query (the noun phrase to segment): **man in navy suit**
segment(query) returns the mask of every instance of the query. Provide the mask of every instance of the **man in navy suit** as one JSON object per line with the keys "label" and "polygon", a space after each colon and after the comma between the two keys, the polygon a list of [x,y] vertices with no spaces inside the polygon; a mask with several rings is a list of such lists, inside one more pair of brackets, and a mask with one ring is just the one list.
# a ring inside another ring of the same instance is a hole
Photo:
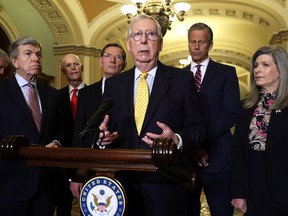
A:
{"label": "man in navy suit", "polygon": [[119,44],[115,43],[109,43],[104,46],[101,52],[99,60],[99,64],[103,71],[103,77],[97,82],[80,91],[79,94],[78,108],[76,114],[73,144],[74,147],[86,147],[91,148],[92,140],[90,134],[87,134],[83,139],[79,138],[78,134],[85,128],[86,124],[94,113],[96,112],[102,101],[102,95],[104,91],[105,82],[108,78],[118,74],[125,68],[126,64],[126,55],[125,51]]}
{"label": "man in navy suit", "polygon": [[[61,62],[61,69],[62,73],[67,77],[68,85],[63,88],[59,90],[60,94],[60,104],[61,118],[63,121],[63,130],[65,138],[62,144],[63,147],[72,147],[74,124],[75,117],[77,105],[77,100],[79,90],[85,87],[85,84],[82,79],[83,66],[79,57],[75,54],[70,53],[64,56]],[[57,210],[57,216],[64,216],[71,215],[71,212],[73,196],[70,190],[70,185],[68,180],[70,176],[69,174],[69,170],[64,169],[59,169],[58,177],[60,182],[57,185],[57,193],[56,200]],[[73,103],[74,98],[76,99]]]}
{"label": "man in navy suit", "polygon": [[[59,121],[59,95],[57,90],[49,86],[36,81],[36,76],[42,72],[42,49],[39,42],[29,37],[24,37],[18,39],[11,44],[9,50],[10,59],[15,69],[15,75],[8,79],[0,82],[0,99],[1,103],[0,110],[0,141],[10,135],[23,135],[32,143],[47,147],[58,147],[62,140],[60,135],[61,125]],[[28,216],[48,216],[53,215],[54,209],[52,195],[53,188],[52,188],[54,180],[51,170],[47,168],[31,167],[24,162],[19,162],[9,161],[0,159],[0,171],[1,175],[0,180],[0,209],[1,215],[10,216]],[[31,104],[32,99],[29,95],[29,85],[32,84],[37,98],[34,97],[34,102],[38,100],[38,104],[40,104],[40,119],[34,121],[31,110],[33,107]]]}
{"label": "man in navy suit", "polygon": [[[129,70],[118,75],[108,79],[105,86],[104,97],[112,98],[114,104],[109,115],[106,116],[99,129],[106,131],[102,144],[114,148],[143,149],[151,149],[154,139],[159,138],[164,138],[171,139],[183,153],[188,155],[198,143],[201,143],[205,137],[205,131],[199,102],[194,81],[193,74],[187,71],[167,66],[161,63],[158,59],[163,46],[161,27],[156,20],[149,16],[142,14],[134,18],[129,27],[127,37],[127,49],[131,53],[135,66]],[[141,172],[125,173],[120,178],[128,195],[128,215],[159,216],[175,215],[182,216],[186,215],[187,205],[187,191],[180,187],[180,185],[166,177],[156,173]],[[138,82],[143,72],[148,72],[147,82],[150,96],[149,101],[141,131],[137,131],[134,114],[135,114],[134,107]]]}
{"label": "man in navy suit", "polygon": [[201,191],[204,190],[210,210],[212,216],[233,216],[233,208],[231,204],[230,185],[231,151],[231,147],[232,135],[230,129],[235,123],[237,112],[240,102],[239,86],[235,68],[230,66],[214,62],[208,55],[213,46],[213,33],[211,28],[207,25],[203,23],[196,23],[189,28],[188,35],[188,45],[190,54],[192,58],[192,63],[186,68],[196,74],[197,65],[201,65],[201,86],[199,90],[199,94],[204,115],[207,132],[207,139],[198,149],[195,158],[198,165],[197,174],[198,178],[196,187],[191,194],[190,209],[189,215],[200,216],[200,209],[201,205],[200,200]]}

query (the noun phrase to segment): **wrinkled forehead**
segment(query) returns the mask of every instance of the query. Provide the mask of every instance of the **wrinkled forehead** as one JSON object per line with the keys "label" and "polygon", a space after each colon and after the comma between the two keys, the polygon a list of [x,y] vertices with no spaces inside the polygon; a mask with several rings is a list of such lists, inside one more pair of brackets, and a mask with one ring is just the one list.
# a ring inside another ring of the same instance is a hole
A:
{"label": "wrinkled forehead", "polygon": [[36,52],[40,52],[42,51],[40,47],[41,46],[29,44],[22,44],[24,45],[19,45],[18,48],[19,51],[27,51]]}
{"label": "wrinkled forehead", "polygon": [[153,31],[157,32],[157,26],[154,20],[147,18],[146,19],[142,19],[137,21],[133,24],[132,29],[131,27],[132,32],[139,31]]}
{"label": "wrinkled forehead", "polygon": [[110,46],[112,47],[107,47],[104,52],[105,53],[118,54],[122,54],[122,50],[118,47],[116,47]]}

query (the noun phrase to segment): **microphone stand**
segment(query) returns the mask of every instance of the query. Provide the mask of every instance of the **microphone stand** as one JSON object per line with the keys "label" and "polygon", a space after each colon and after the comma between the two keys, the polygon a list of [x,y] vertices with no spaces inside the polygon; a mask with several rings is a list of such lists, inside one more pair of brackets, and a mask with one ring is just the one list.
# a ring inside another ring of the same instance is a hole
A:
{"label": "microphone stand", "polygon": [[[103,148],[103,146],[101,146],[101,144],[105,136],[105,135],[104,131],[100,130],[98,129],[100,128],[89,128],[85,130],[83,130],[80,134],[79,132],[78,137],[83,139],[84,141],[84,137],[85,137],[87,133],[89,133],[93,132],[92,136],[92,140],[91,149],[95,149],[97,145],[98,146],[100,147],[98,148]],[[103,133],[103,135],[100,141],[98,142],[100,134],[101,133]]]}
{"label": "microphone stand", "polygon": [[95,144],[98,145],[99,145],[98,140],[100,134],[100,130],[99,129],[95,129],[95,131],[93,133],[92,138],[92,142],[91,149],[94,149],[95,148]]}

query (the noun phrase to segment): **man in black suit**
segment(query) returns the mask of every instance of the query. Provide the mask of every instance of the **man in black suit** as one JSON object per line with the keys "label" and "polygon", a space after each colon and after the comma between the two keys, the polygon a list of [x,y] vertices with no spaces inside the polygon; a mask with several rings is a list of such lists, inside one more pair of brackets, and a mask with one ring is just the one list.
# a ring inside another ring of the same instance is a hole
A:
{"label": "man in black suit", "polygon": [[[205,131],[197,94],[193,75],[187,71],[167,66],[163,64],[158,60],[160,51],[162,50],[163,43],[161,27],[156,20],[149,16],[142,14],[134,18],[129,27],[127,37],[127,49],[131,53],[135,66],[129,70],[107,80],[105,86],[104,97],[112,98],[114,104],[110,112],[100,126],[100,129],[105,131],[105,136],[102,145],[108,145],[113,148],[144,149],[151,149],[154,139],[159,138],[163,138],[172,139],[177,146],[184,154],[189,155],[195,146],[204,140],[205,136]],[[124,172],[121,180],[128,195],[128,215],[159,216],[175,215],[182,216],[186,215],[187,205],[187,191],[183,189],[180,185],[157,173],[140,172],[128,173]],[[149,100],[143,124],[141,129],[137,130],[135,121],[139,116],[135,114],[135,102],[137,95],[137,89],[140,81],[144,72],[149,72],[146,81],[148,86]]]}
{"label": "man in black suit", "polygon": [[[60,99],[61,115],[65,124],[64,123],[65,133],[65,140],[62,147],[72,147],[73,138],[74,122],[76,114],[76,108],[73,112],[73,102],[71,102],[73,99],[73,94],[76,89],[76,96],[78,101],[78,95],[81,89],[85,87],[85,84],[82,79],[83,67],[80,59],[77,55],[73,54],[68,54],[63,57],[61,64],[61,70],[66,77],[68,82],[68,85],[58,91],[60,91]],[[76,105],[77,107],[77,100]]]}
{"label": "man in black suit", "polygon": [[[57,90],[47,85],[42,84],[36,81],[36,76],[42,72],[42,49],[39,42],[29,37],[24,37],[18,39],[11,44],[9,50],[10,58],[16,73],[9,79],[1,81],[0,86],[0,99],[1,103],[0,110],[0,142],[8,135],[23,135],[32,143],[47,147],[58,147],[62,140],[60,135],[61,125],[59,121],[59,95]],[[10,216],[14,215],[21,216],[48,216],[53,215],[54,209],[52,195],[53,188],[51,188],[54,176],[49,174],[50,169],[46,168],[32,167],[28,166],[25,162],[19,162],[9,161],[0,159],[0,171],[1,175],[0,180],[0,209],[1,215]],[[33,92],[33,98],[30,94],[29,91]],[[34,114],[38,117],[33,118]],[[33,112],[32,109],[37,111]]]}
{"label": "man in black suit", "polygon": [[[80,59],[77,55],[73,54],[68,54],[63,57],[61,64],[61,69],[62,73],[67,77],[68,85],[63,88],[59,90],[60,94],[60,104],[61,118],[63,121],[63,130],[65,138],[62,144],[63,147],[72,147],[73,134],[74,126],[75,114],[76,116],[77,101],[79,90],[85,87],[85,85],[82,79],[83,66]],[[58,177],[60,182],[57,184],[56,197],[56,207],[57,216],[66,216],[71,215],[72,204],[73,196],[70,190],[70,184],[68,180],[70,178],[70,174],[69,170],[63,169],[59,169]]]}
{"label": "man in black suit", "polygon": [[207,25],[203,23],[196,23],[189,28],[188,35],[188,41],[189,51],[192,58],[192,63],[186,69],[191,71],[196,75],[197,65],[201,65],[201,76],[199,94],[204,115],[207,132],[207,139],[200,147],[195,155],[196,162],[198,165],[197,174],[198,178],[196,187],[190,195],[190,210],[189,215],[200,216],[200,195],[203,187],[212,216],[233,216],[233,208],[231,204],[230,187],[231,148],[232,136],[230,129],[235,124],[237,112],[240,102],[239,86],[235,68],[230,66],[215,62],[207,56],[213,45],[213,33],[211,28]]}
{"label": "man in black suit", "polygon": [[82,139],[78,136],[81,131],[85,128],[86,124],[92,115],[96,112],[102,101],[102,95],[104,91],[104,87],[106,79],[113,76],[118,74],[125,68],[126,64],[126,55],[125,51],[119,44],[115,43],[109,43],[103,47],[99,60],[99,64],[103,71],[103,77],[97,82],[79,91],[78,108],[77,108],[74,133],[73,146],[76,147],[86,147],[90,148],[92,143],[91,142],[92,140],[90,134],[88,134]]}
{"label": "man in black suit", "polygon": [[[103,77],[97,82],[91,85],[86,87],[79,92],[78,102],[75,122],[73,143],[73,147],[84,147],[91,148],[93,137],[92,139],[93,133],[87,133],[83,138],[79,138],[79,133],[81,133],[85,127],[92,115],[96,112],[100,105],[102,100],[102,95],[104,90],[105,80],[112,76],[119,74],[126,66],[126,55],[125,51],[119,44],[115,43],[109,43],[104,46],[101,52],[101,56],[99,59],[99,64],[103,71]],[[75,181],[79,181],[79,179],[72,179],[74,182],[71,182],[70,187],[73,194],[76,198],[79,198],[80,192],[83,185],[82,183],[78,183]]]}

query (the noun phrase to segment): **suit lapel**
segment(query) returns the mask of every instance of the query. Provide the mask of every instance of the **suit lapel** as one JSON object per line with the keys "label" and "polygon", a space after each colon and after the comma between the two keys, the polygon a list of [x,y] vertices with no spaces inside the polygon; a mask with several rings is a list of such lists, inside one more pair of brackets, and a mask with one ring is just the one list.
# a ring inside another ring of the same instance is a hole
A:
{"label": "suit lapel", "polygon": [[64,90],[65,91],[63,97],[63,104],[61,105],[66,106],[65,110],[67,110],[67,113],[65,115],[69,116],[71,119],[73,123],[74,120],[72,114],[72,112],[70,102],[70,97],[69,86],[67,85]]}
{"label": "suit lapel", "polygon": [[158,106],[161,102],[163,97],[164,97],[170,86],[168,81],[172,76],[171,74],[162,63],[158,62],[158,66],[155,78],[153,85],[151,94],[149,99],[149,103],[147,109],[142,129],[142,132],[147,126],[151,120],[154,113],[157,109]]}
{"label": "suit lapel", "polygon": [[272,139],[276,139],[278,138],[276,134],[279,134],[279,128],[285,128],[287,123],[286,124],[286,120],[288,115],[288,109],[286,108],[283,109],[273,110],[271,114],[269,125],[269,129],[267,135],[267,141],[268,143],[272,143],[274,142],[270,140]]}
{"label": "suit lapel", "polygon": [[33,128],[33,127],[38,131],[34,122],[29,108],[26,102],[23,94],[20,87],[19,86],[15,77],[14,75],[9,81],[9,88],[8,90],[12,96],[12,98],[15,102],[19,108],[19,112],[23,112],[23,117],[27,119],[25,120],[24,121],[28,124],[30,124],[30,127]]}
{"label": "suit lapel", "polygon": [[201,84],[201,88],[200,93],[203,89],[205,90],[208,86],[208,89],[210,85],[206,83],[209,83],[212,78],[213,80],[213,75],[215,75],[214,71],[216,70],[216,65],[214,61],[210,59],[209,63],[208,63],[204,78]]}
{"label": "suit lapel", "polygon": [[48,113],[48,108],[47,110],[48,104],[47,106],[48,102],[48,98],[47,95],[49,95],[45,93],[45,90],[41,84],[37,83],[38,90],[41,103],[42,111],[42,115],[41,128],[40,132],[42,132],[44,130],[43,126],[46,125]]}
{"label": "suit lapel", "polygon": [[[121,87],[123,90],[123,94],[121,98],[123,98],[123,103],[122,103],[126,108],[127,110],[127,106],[128,108],[127,113],[128,111],[129,115],[134,115],[134,81],[135,67],[133,67],[133,68],[125,72],[124,76],[121,76],[120,80],[121,80],[122,87]],[[128,106],[126,105],[128,104]],[[125,108],[124,109],[125,111]]]}

